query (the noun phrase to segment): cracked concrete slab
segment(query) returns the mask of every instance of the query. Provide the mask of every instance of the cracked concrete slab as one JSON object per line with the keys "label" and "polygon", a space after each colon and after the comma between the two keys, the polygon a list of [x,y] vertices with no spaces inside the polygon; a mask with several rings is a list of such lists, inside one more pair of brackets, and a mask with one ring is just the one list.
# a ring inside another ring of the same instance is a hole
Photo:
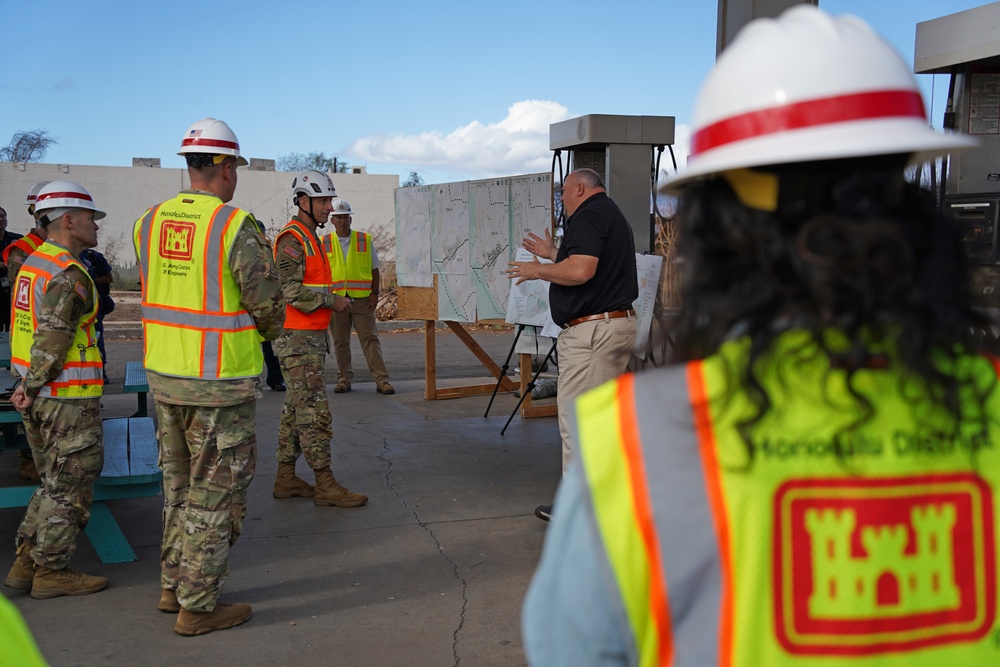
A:
{"label": "cracked concrete slab", "polygon": [[[97,595],[39,601],[6,588],[2,592],[20,608],[52,665],[245,665],[512,666],[525,664],[520,633],[520,604],[540,553],[546,525],[532,516],[534,506],[551,500],[559,479],[560,451],[556,419],[514,420],[504,436],[498,435],[517,399],[500,394],[487,419],[482,418],[489,396],[440,401],[423,401],[423,380],[394,380],[398,393],[391,397],[380,396],[362,382],[351,393],[330,396],[334,416],[333,473],[343,485],[369,495],[369,504],[358,509],[315,508],[308,499],[276,500],[270,495],[275,473],[274,444],[283,395],[269,392],[258,403],[258,468],[250,493],[244,534],[232,550],[231,571],[222,599],[252,603],[255,616],[243,627],[188,639],[172,633],[174,616],[156,611],[161,498],[114,501],[108,504],[140,559],[136,563],[102,565],[85,537],[80,537],[73,567],[109,576],[110,587]],[[106,416],[126,416],[135,408],[133,395],[112,395],[104,398]],[[0,509],[0,531],[12,540],[22,510]],[[0,484],[15,484],[16,454],[0,454]],[[312,480],[304,461],[299,460],[298,475]],[[8,568],[13,559],[12,545],[0,564]]]}

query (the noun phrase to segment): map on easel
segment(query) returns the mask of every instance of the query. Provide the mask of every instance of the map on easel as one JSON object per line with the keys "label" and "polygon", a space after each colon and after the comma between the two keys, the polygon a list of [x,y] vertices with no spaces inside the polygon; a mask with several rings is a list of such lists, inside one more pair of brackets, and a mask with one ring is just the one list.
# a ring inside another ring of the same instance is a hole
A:
{"label": "map on easel", "polygon": [[[530,280],[515,286],[515,279],[511,279],[510,297],[508,301],[506,322],[514,324],[521,324],[545,327],[544,335],[551,335],[558,332],[558,327],[552,322],[548,296],[549,282],[541,280]],[[637,320],[637,336],[633,353],[640,357],[644,355],[648,340],[659,283],[663,257],[656,255],[648,255],[636,253],[636,259],[639,294],[633,305]],[[521,246],[516,253],[515,261],[531,261],[536,257]]]}
{"label": "map on easel", "polygon": [[398,282],[401,288],[434,288],[441,320],[460,322],[505,319],[510,287],[504,270],[527,231],[539,232],[552,224],[552,178],[550,173],[534,174],[395,189]]}

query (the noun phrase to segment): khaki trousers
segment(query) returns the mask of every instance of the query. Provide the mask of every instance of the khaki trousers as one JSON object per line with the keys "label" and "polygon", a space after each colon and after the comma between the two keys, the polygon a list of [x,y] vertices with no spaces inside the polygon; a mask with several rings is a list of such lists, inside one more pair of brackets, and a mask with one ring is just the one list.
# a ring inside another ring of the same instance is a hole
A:
{"label": "khaki trousers", "polygon": [[587,391],[615,378],[625,372],[635,342],[637,322],[634,316],[614,319],[590,321],[563,330],[557,340],[558,364],[559,369],[557,399],[559,429],[562,440],[563,472],[568,468],[574,449],[570,428],[573,415],[572,409],[576,398]]}
{"label": "khaki trousers", "polygon": [[388,381],[389,376],[383,360],[381,348],[377,333],[375,313],[368,306],[369,298],[356,299],[347,312],[333,314],[330,327],[333,336],[335,356],[338,367],[338,381],[351,381],[354,376],[351,359],[351,332],[352,326],[357,333],[360,345],[370,371],[377,385]]}

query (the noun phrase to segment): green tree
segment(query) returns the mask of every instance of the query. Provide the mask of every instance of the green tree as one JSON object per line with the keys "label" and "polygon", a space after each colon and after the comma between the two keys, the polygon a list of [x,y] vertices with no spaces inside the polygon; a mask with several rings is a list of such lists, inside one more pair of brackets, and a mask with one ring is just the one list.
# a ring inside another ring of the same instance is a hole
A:
{"label": "green tree", "polygon": [[50,137],[47,130],[36,130],[34,131],[19,131],[14,134],[8,146],[0,148],[0,161],[11,162],[42,162],[49,146],[59,142],[54,138]]}
{"label": "green tree", "polygon": [[424,185],[424,181],[422,177],[415,171],[411,171],[408,177],[401,185],[401,187],[412,187]]}
{"label": "green tree", "polygon": [[350,163],[335,155],[328,156],[322,152],[311,152],[307,154],[293,152],[280,156],[276,161],[276,168],[280,171],[296,172],[310,169],[314,169],[325,172],[338,173],[348,173],[350,169]]}

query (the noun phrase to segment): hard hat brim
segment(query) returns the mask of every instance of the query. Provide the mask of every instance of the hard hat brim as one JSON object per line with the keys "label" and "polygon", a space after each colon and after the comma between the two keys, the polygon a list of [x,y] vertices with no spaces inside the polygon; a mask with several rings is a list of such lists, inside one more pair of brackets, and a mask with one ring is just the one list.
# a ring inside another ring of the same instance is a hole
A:
{"label": "hard hat brim", "polygon": [[680,169],[659,188],[659,192],[675,194],[685,185],[693,181],[733,169],[815,161],[899,154],[911,154],[911,163],[918,163],[945,154],[969,150],[980,145],[973,137],[956,133],[946,134],[935,131],[919,120],[888,118],[785,131],[741,141],[737,144],[716,148],[699,156],[689,157],[687,166]]}

